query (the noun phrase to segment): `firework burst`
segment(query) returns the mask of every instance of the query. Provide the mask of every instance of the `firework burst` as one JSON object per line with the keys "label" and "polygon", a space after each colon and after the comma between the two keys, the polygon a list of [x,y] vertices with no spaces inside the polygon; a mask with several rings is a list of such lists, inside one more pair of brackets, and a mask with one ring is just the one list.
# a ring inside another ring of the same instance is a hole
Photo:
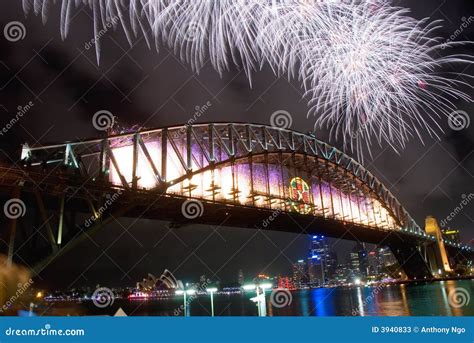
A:
{"label": "firework burst", "polygon": [[[408,10],[380,4],[376,7],[366,2],[355,6],[330,12],[330,24],[326,29],[308,31],[300,35],[295,51],[299,62],[298,76],[302,81],[309,99],[310,113],[316,116],[316,126],[328,128],[333,136],[344,138],[344,144],[361,156],[365,146],[369,151],[372,137],[380,144],[387,142],[394,150],[403,149],[410,137],[416,136],[422,139],[421,130],[427,131],[433,137],[441,130],[436,119],[446,117],[456,109],[453,100],[458,99],[470,101],[470,96],[459,89],[471,86],[460,78],[461,74],[442,76],[438,73],[440,68],[459,63],[470,64],[473,57],[460,55],[443,56],[440,51],[445,47],[439,38],[432,38],[432,33],[438,28],[439,22],[418,21],[408,16]],[[466,80],[472,76],[464,75]]]}
{"label": "firework burst", "polygon": [[[199,71],[207,61],[221,74],[235,66],[243,68],[250,81],[252,73],[268,64],[277,76],[283,75],[300,80],[309,104],[309,114],[316,117],[315,128],[327,128],[334,139],[342,139],[344,146],[362,158],[364,149],[370,150],[373,140],[382,145],[386,143],[397,151],[404,148],[409,138],[416,136],[422,139],[423,130],[436,137],[441,130],[437,121],[456,110],[454,103],[456,99],[472,101],[468,94],[459,89],[466,87],[471,88],[472,75],[453,73],[446,76],[439,75],[439,70],[450,65],[473,64],[472,56],[445,54],[441,50],[467,42],[443,43],[441,38],[435,38],[434,33],[441,23],[427,20],[417,20],[409,16],[408,10],[392,6],[385,1],[283,0],[178,0],[61,0],[61,34],[63,38],[67,36],[72,14],[78,6],[87,5],[93,10],[95,34],[109,23],[120,23],[131,45],[138,35],[143,35],[148,45],[159,49],[162,44],[168,46],[184,61],[190,64],[195,71]],[[45,22],[54,0],[23,0],[24,11],[41,14]],[[98,60],[100,55],[100,41],[96,45]]]}

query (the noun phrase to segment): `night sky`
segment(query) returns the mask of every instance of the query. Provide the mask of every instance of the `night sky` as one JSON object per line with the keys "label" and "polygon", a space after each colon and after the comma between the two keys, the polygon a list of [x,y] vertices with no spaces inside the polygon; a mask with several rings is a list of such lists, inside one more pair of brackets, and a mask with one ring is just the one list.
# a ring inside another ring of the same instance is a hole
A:
{"label": "night sky", "polygon": [[[195,107],[211,102],[212,106],[199,118],[198,122],[233,121],[269,124],[270,115],[277,110],[287,110],[293,117],[292,129],[306,133],[313,128],[315,119],[306,117],[307,107],[299,82],[275,77],[269,69],[254,73],[252,89],[243,72],[236,68],[220,76],[208,65],[197,75],[164,46],[158,52],[148,49],[143,39],[139,37],[131,49],[121,29],[108,33],[102,40],[102,56],[98,66],[94,49],[85,50],[84,45],[94,36],[90,10],[77,10],[67,39],[62,42],[59,30],[59,6],[54,7],[46,24],[32,14],[25,18],[19,0],[1,0],[0,28],[11,21],[21,21],[28,31],[25,39],[14,44],[0,37],[0,126],[6,124],[18,107],[33,102],[34,106],[14,128],[0,138],[1,160],[5,164],[18,160],[20,143],[43,144],[95,137],[100,133],[92,126],[91,117],[99,110],[108,110],[116,116],[121,126],[137,126],[149,128],[185,123],[192,117]],[[163,222],[127,218],[108,226],[91,239],[49,266],[41,275],[42,281],[52,287],[73,287],[81,285],[132,285],[148,273],[158,275],[166,268],[185,281],[195,279],[202,274],[224,281],[236,281],[239,267],[249,279],[259,272],[289,274],[292,262],[305,256],[310,240],[304,235],[223,227],[213,228],[198,225],[169,230]],[[426,215],[434,215],[440,220],[448,215],[460,202],[463,194],[473,193],[474,155],[474,124],[461,131],[450,130],[445,117],[439,121],[445,132],[439,140],[424,136],[424,145],[414,138],[399,155],[387,148],[374,148],[373,158],[366,157],[365,166],[386,185],[422,227]],[[474,16],[474,2],[470,0],[414,0],[398,2],[399,6],[408,7],[416,18],[427,17],[444,20],[444,27],[437,33],[447,38],[461,25],[463,17]],[[470,203],[452,222],[452,227],[461,229],[463,241],[473,240],[474,204]],[[344,254],[353,246],[354,242],[338,242],[335,247],[342,263]],[[470,41],[474,39],[474,23],[456,39]],[[456,107],[472,115],[474,108],[473,103],[459,102]],[[458,47],[458,53],[473,54],[474,46]],[[318,139],[328,141],[328,134],[323,130],[316,130]],[[463,72],[473,75],[474,65]],[[331,141],[333,145],[340,147],[341,142]]]}

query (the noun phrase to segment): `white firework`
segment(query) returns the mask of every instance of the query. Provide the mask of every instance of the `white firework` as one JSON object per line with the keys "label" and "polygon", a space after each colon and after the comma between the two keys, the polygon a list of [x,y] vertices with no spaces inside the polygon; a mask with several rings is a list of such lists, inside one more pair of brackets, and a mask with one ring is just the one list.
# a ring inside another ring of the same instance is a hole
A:
{"label": "white firework", "polygon": [[[66,38],[73,10],[82,5],[88,6],[93,10],[95,36],[108,25],[120,23],[131,45],[137,35],[143,35],[149,46],[154,45],[158,51],[161,45],[167,45],[184,61],[190,64],[197,72],[209,61],[220,74],[236,66],[242,68],[250,80],[252,73],[267,65],[279,76],[283,75],[300,80],[309,104],[309,114],[316,117],[315,128],[328,128],[333,139],[342,138],[345,148],[354,151],[361,157],[366,148],[369,152],[373,139],[379,144],[387,143],[397,151],[404,148],[408,140],[414,135],[421,139],[423,130],[436,137],[441,130],[437,122],[440,117],[447,117],[456,110],[454,100],[472,101],[462,87],[472,89],[471,75],[460,73],[448,73],[443,76],[440,71],[456,65],[473,63],[472,55],[446,55],[446,49],[465,42],[444,42],[433,35],[440,25],[439,21],[419,20],[410,17],[407,9],[395,7],[385,0],[216,0],[61,0],[61,35]],[[51,0],[22,0],[25,12],[33,11],[46,19],[49,7],[57,1]],[[101,47],[99,38],[95,43],[98,59]]]}
{"label": "white firework", "polygon": [[[310,112],[317,117],[316,126],[328,128],[334,137],[342,136],[347,147],[361,155],[364,142],[370,152],[371,137],[375,137],[379,144],[386,142],[396,150],[403,148],[410,137],[415,135],[422,139],[420,128],[436,137],[440,129],[436,119],[442,116],[446,117],[456,109],[453,100],[458,99],[470,101],[469,95],[458,89],[472,86],[459,78],[450,78],[439,74],[440,68],[457,63],[472,64],[472,56],[442,56],[441,51],[445,46],[439,38],[432,38],[432,32],[438,28],[439,22],[419,21],[409,17],[406,9],[395,8],[383,3],[376,5],[369,2],[362,2],[356,6],[328,13],[331,17],[327,29],[307,31],[302,35],[297,51],[300,62],[298,76],[303,82],[309,100]],[[349,139],[354,132],[358,133],[355,139]]]}

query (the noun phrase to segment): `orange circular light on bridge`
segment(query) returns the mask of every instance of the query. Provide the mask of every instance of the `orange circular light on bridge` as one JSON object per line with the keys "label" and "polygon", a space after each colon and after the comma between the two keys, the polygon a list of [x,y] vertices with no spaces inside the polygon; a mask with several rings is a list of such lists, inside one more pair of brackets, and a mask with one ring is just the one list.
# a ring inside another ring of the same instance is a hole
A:
{"label": "orange circular light on bridge", "polygon": [[290,182],[289,191],[290,199],[294,201],[291,202],[291,207],[296,211],[302,214],[307,214],[311,211],[310,200],[310,187],[302,178],[298,177],[294,177]]}

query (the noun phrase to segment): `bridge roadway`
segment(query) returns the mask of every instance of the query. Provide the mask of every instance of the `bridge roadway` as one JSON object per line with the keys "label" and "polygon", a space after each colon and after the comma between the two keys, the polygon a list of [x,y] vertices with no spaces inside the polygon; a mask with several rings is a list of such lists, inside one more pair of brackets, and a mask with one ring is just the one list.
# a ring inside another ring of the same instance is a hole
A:
{"label": "bridge roadway", "polygon": [[[16,167],[10,168],[0,167],[0,193],[4,202],[16,194],[26,205],[27,214],[32,209],[40,216],[41,209],[48,213],[60,211],[59,197],[65,196],[68,209],[80,213],[91,213],[90,199],[101,199],[105,202],[104,194],[110,194],[114,200],[107,209],[110,216],[105,215],[93,225],[88,225],[72,223],[68,231],[64,231],[63,244],[58,244],[53,226],[45,225],[45,229],[49,228],[51,232],[43,234],[50,236],[52,249],[40,245],[38,250],[33,253],[34,257],[41,256],[40,260],[32,259],[38,274],[50,261],[59,257],[86,239],[87,235],[92,235],[98,230],[110,223],[113,217],[127,217],[162,220],[171,222],[171,226],[176,229],[183,226],[198,224],[281,231],[299,234],[320,234],[330,237],[389,246],[400,261],[406,274],[415,279],[431,277],[431,273],[425,269],[425,264],[418,252],[423,248],[433,246],[433,238],[378,228],[369,229],[365,226],[311,215],[238,205],[230,203],[208,201],[201,199],[191,199],[202,205],[199,216],[187,220],[183,215],[182,205],[190,198],[154,190],[126,190],[108,182],[100,183],[95,181],[79,178],[62,177],[55,174],[47,174],[28,171]],[[459,247],[447,246],[452,255],[459,255]],[[464,250],[462,255],[473,259],[472,251]],[[14,247],[8,254],[13,255]],[[115,199],[114,194],[121,194]],[[16,191],[21,187],[21,192]]]}
{"label": "bridge roadway", "polygon": [[[126,216],[170,221],[174,227],[197,223],[284,231],[296,233],[321,234],[331,237],[356,240],[389,246],[408,276],[415,278],[431,277],[436,271],[450,272],[456,264],[472,257],[472,247],[443,239],[435,219],[427,219],[425,230],[419,226],[388,189],[369,171],[349,156],[312,136],[286,129],[247,123],[206,123],[145,130],[73,142],[35,146],[23,145],[20,158],[14,166],[5,166],[0,171],[0,190],[4,200],[20,198],[26,205],[26,218],[6,220],[7,230],[3,230],[9,261],[16,257],[43,266],[72,248],[85,237],[104,227],[114,218]],[[194,199],[195,210],[199,212],[191,221],[181,208],[190,199]],[[17,235],[16,226],[27,219],[45,232],[31,232],[32,225],[24,225]],[[17,241],[29,241],[31,249],[18,251],[14,246]]]}

